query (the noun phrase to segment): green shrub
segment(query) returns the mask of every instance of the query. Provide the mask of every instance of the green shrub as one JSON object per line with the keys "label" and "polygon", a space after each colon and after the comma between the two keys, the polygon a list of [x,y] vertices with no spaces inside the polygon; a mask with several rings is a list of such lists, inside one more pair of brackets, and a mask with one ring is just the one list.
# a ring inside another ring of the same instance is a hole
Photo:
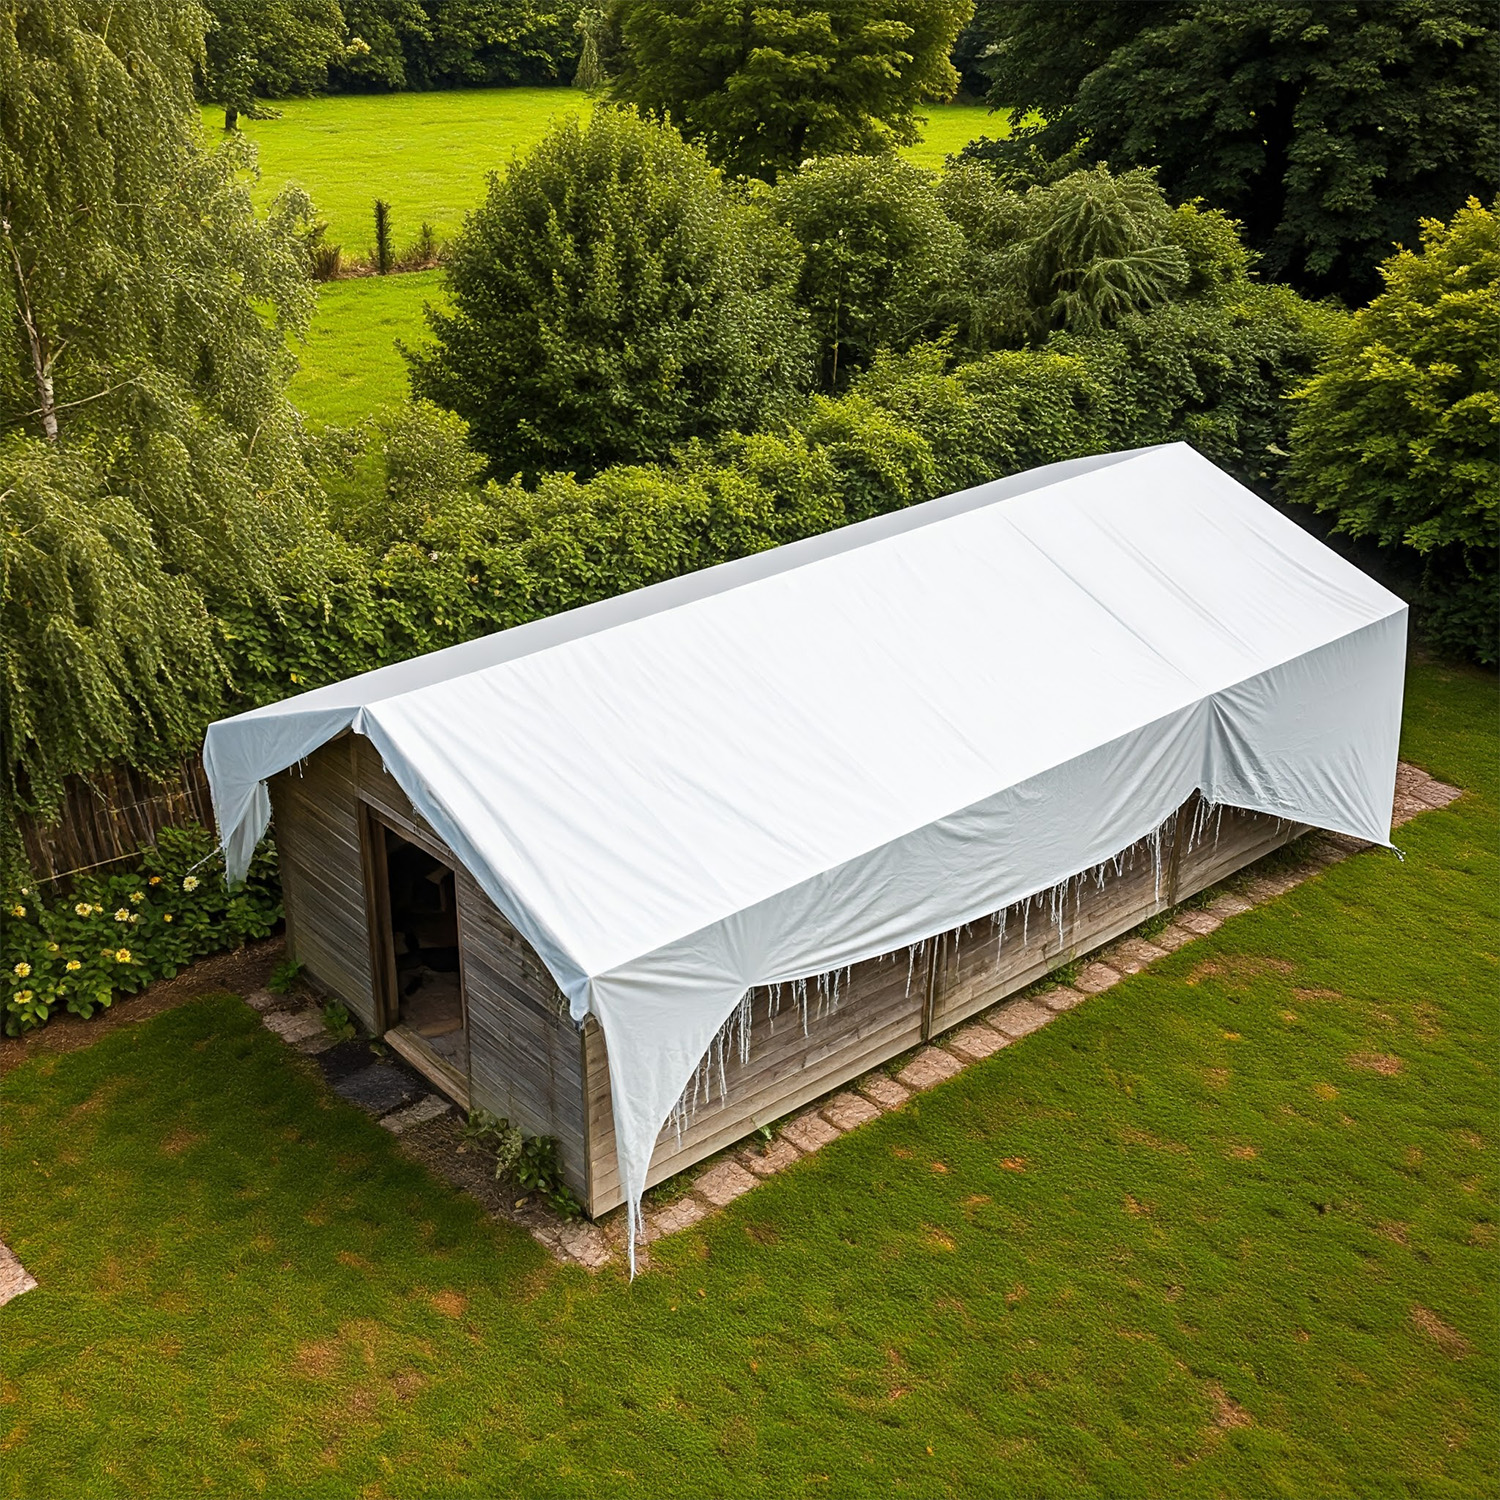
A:
{"label": "green shrub", "polygon": [[268,843],[257,853],[245,884],[231,892],[224,883],[222,863],[205,829],[163,829],[155,846],[142,852],[139,868],[129,872],[78,877],[66,895],[48,895],[25,879],[8,883],[0,898],[0,986],[6,1035],[16,1035],[41,1024],[59,1007],[86,1018],[115,999],[178,972],[195,959],[268,935],[282,915],[274,850]]}
{"label": "green shrub", "polygon": [[1421,250],[1400,250],[1380,267],[1386,290],[1354,315],[1347,339],[1296,395],[1296,421],[1291,436],[1291,471],[1295,497],[1336,518],[1335,530],[1372,539],[1408,565],[1421,626],[1438,648],[1491,664],[1496,661],[1496,625],[1500,612],[1497,559],[1500,536],[1500,238],[1495,211],[1472,199],[1447,223],[1423,221]]}
{"label": "green shrub", "polygon": [[587,477],[615,463],[656,459],[677,441],[762,425],[785,413],[808,378],[808,339],[790,295],[796,272],[796,248],[768,216],[728,188],[697,147],[687,146],[671,127],[621,110],[600,109],[586,122],[568,121],[491,182],[487,196],[449,249],[447,267],[452,313],[428,312],[436,346],[408,354],[413,392],[461,415],[498,479],[564,469]]}
{"label": "green shrub", "polygon": [[804,259],[796,296],[808,313],[819,348],[824,385],[832,389],[869,364],[880,347],[903,348],[929,326],[958,270],[964,246],[964,235],[942,210],[931,174],[891,156],[843,156],[811,161],[783,176],[769,199],[772,213],[798,240]]}

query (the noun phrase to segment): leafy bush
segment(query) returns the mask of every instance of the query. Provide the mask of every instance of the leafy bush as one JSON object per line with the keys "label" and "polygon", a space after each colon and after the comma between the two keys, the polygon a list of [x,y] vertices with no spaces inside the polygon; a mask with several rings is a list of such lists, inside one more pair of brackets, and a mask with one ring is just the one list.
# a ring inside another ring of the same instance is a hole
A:
{"label": "leafy bush", "polygon": [[686,145],[671,127],[619,110],[599,110],[586,122],[568,121],[491,183],[486,199],[450,248],[447,273],[453,312],[428,312],[436,348],[409,353],[413,392],[462,415],[498,478],[564,468],[587,476],[617,462],[656,458],[676,441],[760,425],[783,413],[807,380],[808,343],[789,293],[796,273],[795,249],[767,216],[729,189],[697,148]]}
{"label": "leafy bush", "polygon": [[495,1154],[495,1179],[511,1178],[523,1191],[541,1196],[554,1211],[569,1219],[582,1216],[582,1206],[566,1184],[555,1140],[550,1137],[529,1137],[503,1117],[497,1117],[486,1110],[470,1110],[464,1133],[465,1139]]}
{"label": "leafy bush", "polygon": [[66,895],[47,895],[26,880],[8,882],[0,897],[0,982],[6,1035],[16,1035],[43,1023],[59,1007],[85,1018],[110,1005],[116,995],[134,993],[153,981],[174,975],[193,960],[268,935],[281,916],[274,850],[267,844],[258,852],[244,886],[228,891],[212,837],[203,829],[163,829],[154,848],[143,851],[139,868],[131,872],[79,877]]}
{"label": "leafy bush", "polygon": [[797,293],[818,341],[824,385],[832,389],[869,364],[879,347],[904,347],[928,327],[958,269],[965,237],[942,210],[931,174],[892,157],[842,156],[807,162],[796,172],[785,174],[769,198],[772,214],[796,237],[804,257]]}
{"label": "leafy bush", "polygon": [[1492,665],[1496,660],[1496,627],[1500,612],[1497,554],[1500,543],[1500,234],[1495,211],[1472,199],[1447,223],[1424,221],[1420,250],[1400,250],[1380,267],[1386,290],[1353,317],[1348,336],[1312,379],[1296,392],[1297,415],[1291,438],[1291,472],[1295,497],[1336,518],[1335,530],[1373,540],[1409,562],[1420,622],[1437,647]]}

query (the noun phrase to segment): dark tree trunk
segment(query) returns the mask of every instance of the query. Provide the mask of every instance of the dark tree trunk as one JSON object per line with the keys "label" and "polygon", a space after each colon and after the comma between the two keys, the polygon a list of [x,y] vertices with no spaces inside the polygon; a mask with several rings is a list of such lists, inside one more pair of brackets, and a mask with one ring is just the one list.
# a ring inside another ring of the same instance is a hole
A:
{"label": "dark tree trunk", "polygon": [[228,132],[237,128],[238,110],[234,105],[226,105],[224,115],[224,129]]}

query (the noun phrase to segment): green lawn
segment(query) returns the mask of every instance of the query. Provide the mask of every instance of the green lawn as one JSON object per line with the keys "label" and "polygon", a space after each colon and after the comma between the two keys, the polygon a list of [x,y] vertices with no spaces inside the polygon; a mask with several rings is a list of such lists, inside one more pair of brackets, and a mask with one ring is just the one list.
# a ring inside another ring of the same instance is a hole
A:
{"label": "green lawn", "polygon": [[359,278],[323,284],[319,289],[319,301],[307,344],[296,351],[301,367],[290,386],[291,398],[315,424],[351,425],[405,399],[408,393],[406,365],[395,345],[398,338],[409,344],[420,343],[426,333],[422,313],[425,302],[445,303],[441,271],[432,271],[382,277]]}
{"label": "green lawn", "polygon": [[[378,196],[391,202],[397,247],[410,243],[425,219],[442,239],[452,236],[483,193],[486,173],[504,167],[515,153],[536,144],[553,122],[586,110],[587,96],[568,88],[501,88],[418,93],[330,96],[278,102],[279,119],[241,122],[245,133],[257,144],[261,169],[257,200],[266,202],[290,180],[306,189],[329,225],[328,238],[352,254],[367,255],[373,239],[372,202]],[[974,105],[932,105],[924,141],[902,153],[932,168],[976,135],[1004,133],[1006,117]],[[222,110],[203,110],[211,138],[221,133]]]}
{"label": "green lawn", "polygon": [[0,1311],[4,1494],[42,1496],[673,1496],[1484,1497],[1497,1493],[1497,825],[1494,677],[1417,665],[1409,683],[1405,753],[1468,795],[1401,830],[1406,863],[1374,853],[1352,859],[1176,954],[895,1114],[845,1137],[663,1248],[637,1283],[563,1267],[398,1156],[386,1132],[340,1102],[234,998],[197,1002],[77,1052],[28,1062],[3,1083],[4,1235],[43,1285]]}

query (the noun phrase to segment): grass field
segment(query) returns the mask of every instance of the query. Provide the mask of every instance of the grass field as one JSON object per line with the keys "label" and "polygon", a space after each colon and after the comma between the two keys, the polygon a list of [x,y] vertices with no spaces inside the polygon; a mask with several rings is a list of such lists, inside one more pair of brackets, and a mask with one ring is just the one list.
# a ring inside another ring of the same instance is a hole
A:
{"label": "grass field", "polygon": [[4,1234],[42,1285],[0,1311],[3,1493],[32,1500],[50,1496],[661,1496],[1486,1497],[1497,1493],[1497,824],[1493,676],[1417,665],[1409,682],[1405,754],[1468,794],[1401,830],[1406,860],[1363,854],[1238,919],[891,1116],[846,1136],[664,1247],[637,1283],[563,1267],[401,1158],[388,1134],[339,1101],[234,998],[197,1002],[73,1053],[30,1061],[3,1082]]}
{"label": "grass field", "polygon": [[422,313],[425,302],[444,303],[441,272],[431,271],[392,276],[360,278],[323,284],[319,289],[319,302],[307,344],[296,351],[301,367],[290,386],[291,397],[314,424],[351,425],[405,398],[408,393],[406,365],[395,345],[398,338],[409,345],[421,342],[425,332]]}
{"label": "grass field", "polygon": [[[507,88],[379,95],[342,95],[280,102],[278,119],[242,122],[245,133],[256,143],[262,171],[256,198],[265,203],[290,180],[306,189],[329,225],[328,239],[354,254],[367,254],[373,239],[372,202],[377,196],[391,202],[396,243],[402,246],[414,239],[423,220],[430,222],[441,239],[452,236],[483,193],[486,175],[536,143],[554,121],[578,114],[588,107],[587,96],[567,88]],[[903,152],[911,159],[934,168],[976,135],[1003,133],[1006,116],[972,105],[931,106],[925,140]],[[204,119],[212,138],[220,133],[222,110],[204,109]]]}

